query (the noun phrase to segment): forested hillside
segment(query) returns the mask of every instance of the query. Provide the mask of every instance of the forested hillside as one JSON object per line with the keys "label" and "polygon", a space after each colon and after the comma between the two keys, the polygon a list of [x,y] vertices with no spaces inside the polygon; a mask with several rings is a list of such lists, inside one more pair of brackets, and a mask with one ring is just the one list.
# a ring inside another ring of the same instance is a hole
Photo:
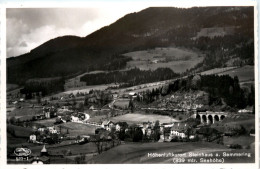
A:
{"label": "forested hillside", "polygon": [[22,85],[29,79],[34,78],[56,77],[58,76],[63,77],[72,76],[81,72],[85,72],[93,70],[117,70],[124,67],[129,58],[122,56],[123,53],[132,51],[150,49],[156,47],[165,47],[174,46],[200,50],[208,55],[203,62],[191,71],[199,71],[215,67],[221,67],[226,66],[228,61],[232,65],[236,64],[241,65],[254,63],[254,14],[253,7],[198,7],[190,8],[154,7],[145,9],[137,13],[131,13],[121,18],[113,24],[106,26],[83,38],[72,36],[59,37],[51,40],[43,44],[26,54],[19,56],[7,59],[7,82]]}

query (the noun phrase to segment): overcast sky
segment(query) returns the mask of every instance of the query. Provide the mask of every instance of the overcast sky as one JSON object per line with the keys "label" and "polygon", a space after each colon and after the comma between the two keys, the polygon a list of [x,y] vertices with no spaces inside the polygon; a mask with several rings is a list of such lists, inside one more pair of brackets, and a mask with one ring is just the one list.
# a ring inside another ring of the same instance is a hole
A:
{"label": "overcast sky", "polygon": [[95,31],[102,27],[110,24],[114,22],[118,19],[129,13],[137,12],[145,8],[144,7],[136,6],[132,6],[131,8],[127,7],[113,8],[8,8],[6,11],[7,24],[6,22],[7,30],[7,57],[16,56],[29,52],[32,49],[51,39],[55,38],[59,36],[70,35],[74,35],[83,37]]}

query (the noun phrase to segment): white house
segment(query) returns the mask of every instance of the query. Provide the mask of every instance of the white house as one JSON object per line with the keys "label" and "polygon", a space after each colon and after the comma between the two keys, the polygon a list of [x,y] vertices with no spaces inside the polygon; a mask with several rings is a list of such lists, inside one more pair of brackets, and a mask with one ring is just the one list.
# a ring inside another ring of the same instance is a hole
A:
{"label": "white house", "polygon": [[115,127],[116,131],[120,131],[121,130],[121,126],[118,124],[117,123]]}
{"label": "white house", "polygon": [[151,62],[155,64],[159,62],[160,61],[156,59]]}
{"label": "white house", "polygon": [[44,112],[46,118],[50,118],[50,112],[48,111],[46,112]]}
{"label": "white house", "polygon": [[34,135],[30,135],[29,139],[30,141],[31,142],[35,143],[36,141],[36,135],[32,134]]}
{"label": "white house", "polygon": [[103,121],[101,126],[105,129],[109,131],[111,131],[112,128],[116,126],[115,125],[112,121],[108,121],[106,120],[104,121]]}
{"label": "white house", "polygon": [[39,133],[40,132],[42,132],[46,129],[44,128],[38,128]]}
{"label": "white house", "polygon": [[171,136],[175,136],[183,138],[186,138],[187,137],[186,134],[185,134],[189,126],[187,124],[183,123],[172,123],[174,124],[171,129]]}
{"label": "white house", "polygon": [[151,136],[152,132],[152,129],[149,127],[147,130],[147,134],[146,132],[147,136]]}
{"label": "white house", "polygon": [[129,96],[133,98],[136,98],[137,97],[137,93],[135,92],[129,92]]}
{"label": "white house", "polygon": [[75,116],[71,116],[71,122],[80,122],[79,118]]}
{"label": "white house", "polygon": [[52,134],[55,134],[59,132],[53,127],[47,127],[48,131]]}

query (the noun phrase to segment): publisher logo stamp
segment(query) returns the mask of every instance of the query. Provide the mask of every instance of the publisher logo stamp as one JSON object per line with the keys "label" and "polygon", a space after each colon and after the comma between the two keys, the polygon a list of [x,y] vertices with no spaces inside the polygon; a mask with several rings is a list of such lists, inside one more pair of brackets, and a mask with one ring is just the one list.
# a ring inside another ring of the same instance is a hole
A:
{"label": "publisher logo stamp", "polygon": [[25,157],[30,155],[31,154],[31,150],[28,148],[16,148],[14,152],[15,155],[21,157]]}

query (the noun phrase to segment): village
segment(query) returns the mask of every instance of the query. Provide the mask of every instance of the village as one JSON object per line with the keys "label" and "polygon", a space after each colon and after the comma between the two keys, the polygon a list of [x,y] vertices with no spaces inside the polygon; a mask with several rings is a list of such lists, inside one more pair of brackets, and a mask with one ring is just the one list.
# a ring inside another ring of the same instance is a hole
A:
{"label": "village", "polygon": [[[228,147],[237,149],[246,148],[251,145],[229,144],[225,143],[226,138],[235,136],[246,135],[253,138],[254,134],[253,127],[245,129],[245,127],[236,123],[228,123],[235,119],[244,118],[249,119],[253,116],[250,110],[243,110],[233,113],[211,111],[207,109],[207,93],[201,91],[184,93],[177,92],[171,95],[163,96],[156,94],[152,96],[155,101],[151,104],[144,104],[143,102],[147,96],[144,91],[137,93],[138,92],[119,93],[109,90],[100,91],[98,90],[92,90],[88,93],[67,94],[45,97],[41,97],[41,93],[34,93],[32,99],[26,101],[25,97],[18,93],[8,95],[7,103],[8,131],[11,135],[19,137],[19,130],[27,136],[26,141],[27,147],[42,146],[41,152],[34,153],[31,157],[31,162],[40,161],[47,164],[53,158],[67,159],[68,153],[64,156],[61,152],[55,155],[50,155],[55,149],[55,147],[66,147],[75,145],[94,144],[96,148],[92,154],[96,155],[108,150],[116,146],[130,142],[141,142],[145,143],[158,142],[210,142],[225,145]],[[68,163],[84,163],[86,159],[81,156],[81,161],[77,156]],[[15,161],[14,156],[9,153],[10,162]],[[41,153],[47,151],[51,147],[48,155]],[[141,119],[142,115],[145,118]]]}

